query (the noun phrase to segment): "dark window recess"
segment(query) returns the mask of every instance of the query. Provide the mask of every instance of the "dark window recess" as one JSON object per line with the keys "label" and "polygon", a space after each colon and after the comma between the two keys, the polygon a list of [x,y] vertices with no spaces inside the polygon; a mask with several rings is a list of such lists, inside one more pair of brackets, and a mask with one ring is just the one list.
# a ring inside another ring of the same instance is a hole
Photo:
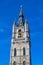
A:
{"label": "dark window recess", "polygon": [[23,61],[23,65],[26,65],[25,61]]}
{"label": "dark window recess", "polygon": [[25,55],[25,48],[23,48],[23,55]]}
{"label": "dark window recess", "polygon": [[13,65],[16,65],[16,62],[14,61]]}
{"label": "dark window recess", "polygon": [[18,38],[22,37],[21,30],[22,29],[19,29],[18,34]]}
{"label": "dark window recess", "polygon": [[14,56],[16,56],[16,48],[14,48]]}
{"label": "dark window recess", "polygon": [[18,32],[21,32],[21,30],[20,28]]}

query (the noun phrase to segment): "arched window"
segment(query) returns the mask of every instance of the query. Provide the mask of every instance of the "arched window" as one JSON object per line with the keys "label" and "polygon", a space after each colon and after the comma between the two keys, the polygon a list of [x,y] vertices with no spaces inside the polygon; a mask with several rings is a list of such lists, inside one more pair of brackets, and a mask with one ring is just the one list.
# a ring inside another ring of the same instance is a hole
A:
{"label": "arched window", "polygon": [[26,65],[26,63],[27,62],[23,61],[23,65]]}
{"label": "arched window", "polygon": [[22,37],[21,30],[20,28],[18,31],[18,38]]}
{"label": "arched window", "polygon": [[21,29],[19,29],[18,32],[21,32]]}
{"label": "arched window", "polygon": [[25,46],[23,49],[23,55],[25,55]]}
{"label": "arched window", "polygon": [[16,56],[16,48],[14,48],[14,56]]}
{"label": "arched window", "polygon": [[16,62],[14,61],[13,65],[16,65]]}

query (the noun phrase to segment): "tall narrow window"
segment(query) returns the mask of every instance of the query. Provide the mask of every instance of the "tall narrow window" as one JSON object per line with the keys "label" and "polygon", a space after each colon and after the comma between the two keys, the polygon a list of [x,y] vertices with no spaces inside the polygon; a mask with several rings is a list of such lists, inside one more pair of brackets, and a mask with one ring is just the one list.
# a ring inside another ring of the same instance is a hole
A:
{"label": "tall narrow window", "polygon": [[14,61],[13,65],[16,65],[16,62]]}
{"label": "tall narrow window", "polygon": [[25,48],[23,48],[23,55],[25,55]]}
{"label": "tall narrow window", "polygon": [[16,48],[14,48],[14,56],[16,56]]}
{"label": "tall narrow window", "polygon": [[26,65],[25,61],[23,61],[23,65]]}

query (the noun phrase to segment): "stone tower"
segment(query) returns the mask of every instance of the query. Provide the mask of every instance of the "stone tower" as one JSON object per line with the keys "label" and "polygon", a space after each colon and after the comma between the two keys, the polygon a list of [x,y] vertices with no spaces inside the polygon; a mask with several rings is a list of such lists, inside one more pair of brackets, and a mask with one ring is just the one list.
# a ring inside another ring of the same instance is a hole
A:
{"label": "stone tower", "polygon": [[21,6],[20,11],[18,22],[18,26],[16,23],[17,22],[14,22],[12,32],[12,36],[11,43],[10,56],[10,65],[31,65],[31,60],[30,55],[31,57],[30,52],[30,39],[28,25],[28,20],[26,20],[28,19],[24,20],[23,10],[22,12],[22,8]]}

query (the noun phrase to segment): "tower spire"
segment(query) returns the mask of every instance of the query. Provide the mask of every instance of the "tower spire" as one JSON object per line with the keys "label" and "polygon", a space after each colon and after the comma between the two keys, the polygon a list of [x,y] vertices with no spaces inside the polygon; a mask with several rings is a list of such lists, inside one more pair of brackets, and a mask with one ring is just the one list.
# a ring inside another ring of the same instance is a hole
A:
{"label": "tower spire", "polygon": [[22,5],[20,5],[20,9],[19,18],[19,23],[18,21],[19,25],[20,26],[24,24],[24,17],[22,9]]}
{"label": "tower spire", "polygon": [[20,5],[20,11],[19,16],[22,17],[23,17],[22,5]]}
{"label": "tower spire", "polygon": [[20,5],[20,8],[22,12],[22,5]]}

